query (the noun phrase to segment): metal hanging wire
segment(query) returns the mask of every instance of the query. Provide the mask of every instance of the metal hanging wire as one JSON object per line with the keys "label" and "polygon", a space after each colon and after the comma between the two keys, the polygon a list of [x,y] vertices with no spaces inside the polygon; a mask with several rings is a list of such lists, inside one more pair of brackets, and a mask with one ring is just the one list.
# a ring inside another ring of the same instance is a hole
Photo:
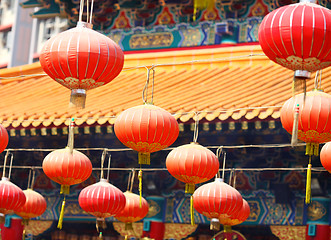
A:
{"label": "metal hanging wire", "polygon": [[[146,67],[145,67],[147,70],[147,77],[145,85],[143,89],[142,96],[142,97],[144,104],[148,103],[153,104],[154,87],[154,81],[155,71],[154,66],[153,64],[150,68]],[[148,102],[148,89],[150,78],[150,73],[152,70],[152,85],[151,96],[151,100],[152,101]]]}
{"label": "metal hanging wire", "polygon": [[195,117],[194,121],[195,119],[194,131],[193,142],[196,143],[197,143],[198,136],[199,130],[199,112],[194,112],[195,116]]}

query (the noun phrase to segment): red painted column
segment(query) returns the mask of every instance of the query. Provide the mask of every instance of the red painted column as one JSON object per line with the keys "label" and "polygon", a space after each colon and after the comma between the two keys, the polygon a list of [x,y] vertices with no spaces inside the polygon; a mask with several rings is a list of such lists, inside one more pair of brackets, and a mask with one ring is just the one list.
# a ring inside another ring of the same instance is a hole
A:
{"label": "red painted column", "polygon": [[148,237],[157,240],[163,240],[164,235],[165,231],[165,225],[164,220],[165,208],[166,202],[164,197],[156,196],[149,196],[145,198],[148,202],[150,210],[148,214],[144,219],[144,226],[143,237]]}
{"label": "red painted column", "polygon": [[9,218],[7,215],[6,220],[6,221],[10,221],[9,226],[10,227],[5,227],[8,225],[5,223],[0,225],[1,231],[1,236],[3,240],[22,240],[24,226],[22,224],[22,219],[18,217],[14,216],[10,216]]}
{"label": "red painted column", "polygon": [[316,235],[314,236],[308,236],[308,227],[310,226],[307,226],[306,231],[306,240],[330,240],[330,234],[331,234],[330,230],[330,226],[328,225],[316,225]]}
{"label": "red painted column", "polygon": [[165,230],[165,224],[163,222],[159,222],[151,221],[150,224],[150,230],[148,232],[146,231],[143,232],[143,237],[146,237],[151,238],[157,240],[162,240],[164,236]]}

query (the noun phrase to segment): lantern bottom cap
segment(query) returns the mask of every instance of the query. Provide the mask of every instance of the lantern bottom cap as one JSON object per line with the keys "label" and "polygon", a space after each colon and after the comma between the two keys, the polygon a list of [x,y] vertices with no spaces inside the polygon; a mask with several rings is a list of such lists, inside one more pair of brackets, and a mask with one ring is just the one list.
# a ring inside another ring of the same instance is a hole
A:
{"label": "lantern bottom cap", "polygon": [[69,107],[72,108],[85,108],[86,96],[86,90],[82,89],[72,89],[70,99]]}

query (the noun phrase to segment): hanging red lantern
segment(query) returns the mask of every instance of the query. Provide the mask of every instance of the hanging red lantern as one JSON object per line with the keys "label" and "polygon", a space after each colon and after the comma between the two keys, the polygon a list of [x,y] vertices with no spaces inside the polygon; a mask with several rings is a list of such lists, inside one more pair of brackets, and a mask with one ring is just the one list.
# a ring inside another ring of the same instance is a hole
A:
{"label": "hanging red lantern", "polygon": [[17,210],[21,208],[25,203],[26,199],[25,195],[21,189],[17,186],[9,181],[9,179],[3,176],[0,182],[0,213],[7,214]]}
{"label": "hanging red lantern", "polygon": [[159,107],[149,104],[142,105],[130,108],[122,112],[117,118],[114,125],[115,134],[120,141],[126,146],[138,152],[139,164],[150,164],[150,153],[164,149],[174,143],[177,138],[179,133],[179,129],[177,121],[170,113]]}
{"label": "hanging red lantern", "polygon": [[249,217],[250,213],[250,207],[246,200],[244,199],[243,198],[243,203],[241,209],[237,212],[226,218],[222,217],[219,218],[219,222],[224,225],[228,226],[232,226],[240,224],[246,220]]}
{"label": "hanging red lantern", "polygon": [[108,37],[92,29],[92,25],[84,22],[78,22],[77,26],[61,33],[49,39],[44,45],[39,57],[41,65],[44,71],[53,79],[71,90],[71,99],[70,101],[72,105],[85,108],[86,91],[106,84],[113,80],[122,70],[124,62],[124,55],[120,47]]}
{"label": "hanging red lantern", "polygon": [[84,154],[76,150],[71,151],[69,147],[53,151],[46,156],[43,161],[42,167],[45,174],[52,180],[60,184],[61,184],[61,193],[69,194],[70,185],[78,184],[88,179],[92,172],[92,165],[88,157]]}
{"label": "hanging red lantern", "polygon": [[126,191],[124,194],[126,199],[126,203],[124,209],[115,215],[115,218],[120,221],[126,223],[132,223],[138,221],[142,219],[147,215],[149,207],[148,203],[144,198],[140,198],[140,196],[129,191]]}
{"label": "hanging red lantern", "polygon": [[320,90],[315,90],[307,92],[306,98],[304,103],[304,94],[299,94],[291,98],[284,103],[282,107],[280,112],[280,116],[281,122],[286,131],[292,134],[294,119],[295,112],[297,105],[299,105],[298,120],[298,138],[303,141],[307,143],[307,155],[318,155],[319,150],[318,145],[325,142],[331,141],[331,121],[328,120],[331,119],[331,95],[327,94]]}
{"label": "hanging red lantern", "polygon": [[167,169],[172,176],[181,181],[186,183],[185,190],[186,193],[194,194],[193,193],[195,189],[195,184],[201,183],[207,181],[212,178],[216,175],[219,169],[219,162],[217,156],[213,152],[197,143],[192,142],[192,143],[177,147],[171,151],[168,155],[166,159],[166,165]]}
{"label": "hanging red lantern", "polygon": [[105,218],[113,216],[120,212],[125,207],[126,201],[125,194],[124,196],[123,192],[113,185],[109,183],[106,179],[100,179],[100,181],[85,188],[80,192],[79,197],[79,204],[83,210],[99,218]]}
{"label": "hanging red lantern", "polygon": [[331,173],[331,142],[328,142],[322,147],[320,155],[320,160],[323,167],[330,173]]}
{"label": "hanging red lantern", "polygon": [[15,211],[16,214],[20,216],[24,219],[28,220],[28,219],[37,217],[43,214],[47,208],[47,204],[45,199],[42,195],[35,191],[31,189],[28,189],[23,191],[24,195],[25,193],[26,200],[25,204]]}
{"label": "hanging red lantern", "polygon": [[310,203],[310,195],[311,191],[310,187],[311,179],[311,156],[318,156],[319,152],[319,144],[326,142],[331,141],[331,121],[328,120],[331,119],[331,95],[315,89],[315,90],[309,92],[308,91],[304,101],[304,94],[299,94],[287,100],[281,108],[280,115],[281,122],[286,131],[293,135],[293,124],[297,125],[297,135],[298,139],[306,142],[306,155],[309,155],[309,161],[307,173],[306,199],[306,203]]}
{"label": "hanging red lantern", "polygon": [[241,195],[236,189],[225,183],[220,178],[216,178],[214,182],[208,183],[203,185],[196,189],[193,195],[193,205],[195,210],[201,214],[209,218],[216,218],[218,219],[223,218],[227,218],[241,210],[243,200]]}
{"label": "hanging red lantern", "polygon": [[65,199],[65,195],[69,194],[70,190],[70,185],[78,184],[88,179],[92,172],[92,166],[91,162],[88,157],[84,154],[78,151],[73,149],[74,143],[74,120],[72,120],[69,127],[69,131],[68,144],[66,148],[53,151],[46,156],[43,161],[42,167],[45,174],[47,176],[52,180],[62,185],[61,186],[60,194],[64,194],[64,198],[59,218],[58,228],[62,229],[62,224],[64,216]]}
{"label": "hanging red lantern", "polygon": [[80,192],[78,200],[81,208],[85,211],[91,214],[97,218],[97,231],[101,227],[106,229],[104,218],[114,216],[123,210],[126,204],[126,198],[122,191],[113,185],[108,182],[108,180],[101,178],[99,182],[89,186],[85,188]]}
{"label": "hanging red lantern", "polygon": [[8,144],[9,139],[7,131],[0,123],[0,153],[4,151]]}
{"label": "hanging red lantern", "polygon": [[331,10],[316,4],[304,1],[299,3],[287,5],[279,8],[266,15],[260,25],[258,35],[260,44],[264,53],[273,61],[287,68],[294,70],[305,70],[311,72],[331,66]]}

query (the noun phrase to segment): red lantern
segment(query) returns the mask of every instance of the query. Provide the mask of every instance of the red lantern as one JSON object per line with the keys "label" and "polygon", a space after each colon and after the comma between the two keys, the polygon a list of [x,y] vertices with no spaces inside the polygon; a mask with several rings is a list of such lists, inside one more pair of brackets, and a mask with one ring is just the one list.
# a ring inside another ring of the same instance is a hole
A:
{"label": "red lantern", "polygon": [[219,218],[219,222],[224,225],[231,226],[237,225],[242,223],[243,222],[249,217],[250,213],[250,207],[246,200],[243,199],[243,203],[241,208],[238,212],[231,215],[230,217],[224,218],[223,217]]}
{"label": "red lantern", "polygon": [[78,199],[80,207],[85,211],[93,215],[98,218],[105,218],[113,216],[117,214],[124,209],[126,202],[125,196],[121,190],[111,184],[105,179],[100,179],[100,181],[83,189],[80,193]]}
{"label": "red lantern", "polygon": [[71,151],[69,147],[53,151],[47,155],[43,161],[42,167],[45,174],[52,180],[60,184],[61,184],[61,192],[65,194],[69,194],[69,189],[70,185],[78,184],[88,179],[92,172],[92,165],[88,157],[84,154],[80,152],[75,150]]}
{"label": "red lantern", "polygon": [[118,213],[116,214],[115,218],[120,221],[126,223],[132,223],[138,221],[142,219],[147,215],[149,207],[148,203],[144,198],[140,198],[140,196],[129,191],[126,191],[124,194],[126,199],[126,203],[124,209]]}
{"label": "red lantern", "polygon": [[281,122],[286,131],[292,134],[293,125],[294,121],[295,108],[299,103],[298,128],[298,138],[303,141],[307,143],[307,155],[318,155],[319,149],[318,144],[326,142],[331,141],[331,121],[329,121],[331,118],[331,95],[316,89],[307,93],[306,98],[304,104],[304,94],[299,94],[293,97],[286,101],[282,107],[280,112],[280,116]]}
{"label": "red lantern", "polygon": [[225,183],[224,183],[222,179],[216,178],[214,182],[208,183],[203,185],[196,189],[193,195],[193,205],[195,210],[201,214],[209,218],[227,218],[241,210],[243,200],[241,195],[236,189]]}
{"label": "red lantern", "polygon": [[124,54],[118,45],[106,36],[91,29],[93,25],[82,22],[78,22],[77,26],[69,30],[63,32],[49,39],[45,44],[40,54],[40,62],[43,69],[50,77],[64,86],[72,90],[71,97],[71,103],[79,107],[85,107],[86,90],[92,89],[106,84],[115,78],[122,70],[124,62]]}
{"label": "red lantern", "polygon": [[26,199],[26,201],[24,205],[15,211],[16,214],[20,216],[24,219],[28,219],[37,217],[43,214],[47,208],[47,204],[45,199],[42,195],[35,191],[31,189],[28,189],[23,191],[25,195]]}
{"label": "red lantern", "polygon": [[322,147],[320,155],[320,160],[323,167],[330,173],[331,173],[331,142],[328,142]]}
{"label": "red lantern", "polygon": [[0,213],[6,214],[11,212],[16,211],[22,207],[25,203],[26,199],[25,195],[21,189],[17,186],[9,181],[7,177],[2,177],[1,181],[0,182]]}
{"label": "red lantern", "polygon": [[294,70],[306,70],[310,72],[325,68],[331,65],[331,14],[330,10],[326,8],[313,3],[302,2],[294,4],[288,5],[279,8],[266,15],[260,25],[258,34],[260,46],[269,59],[287,68]]}
{"label": "red lantern", "polygon": [[9,139],[7,131],[0,123],[0,153],[4,151],[8,144]]}
{"label": "red lantern", "polygon": [[174,143],[177,138],[179,133],[179,129],[177,121],[170,113],[159,107],[149,104],[145,104],[139,106],[133,107],[126,110],[119,115],[116,120],[114,126],[115,133],[118,139],[126,146],[134,150],[139,152],[138,159],[139,157],[139,164],[150,164],[150,153],[164,149]]}
{"label": "red lantern", "polygon": [[195,184],[201,183],[206,181],[214,177],[217,173],[219,169],[219,162],[217,156],[213,152],[206,148],[196,143],[191,143],[176,148],[171,151],[168,155],[166,159],[166,166],[170,174],[177,179],[181,181],[186,183],[185,192],[193,194],[195,188]]}
{"label": "red lantern", "polygon": [[310,189],[311,181],[311,156],[314,155],[318,156],[319,152],[319,143],[331,141],[331,120],[331,95],[316,89],[307,93],[304,103],[304,94],[299,94],[286,101],[282,107],[280,113],[281,122],[286,131],[292,134],[293,125],[296,121],[294,121],[295,111],[297,111],[297,121],[298,128],[297,134],[299,139],[306,142],[306,155],[309,155],[309,162],[307,172],[306,197],[306,203],[310,203],[311,187]]}

